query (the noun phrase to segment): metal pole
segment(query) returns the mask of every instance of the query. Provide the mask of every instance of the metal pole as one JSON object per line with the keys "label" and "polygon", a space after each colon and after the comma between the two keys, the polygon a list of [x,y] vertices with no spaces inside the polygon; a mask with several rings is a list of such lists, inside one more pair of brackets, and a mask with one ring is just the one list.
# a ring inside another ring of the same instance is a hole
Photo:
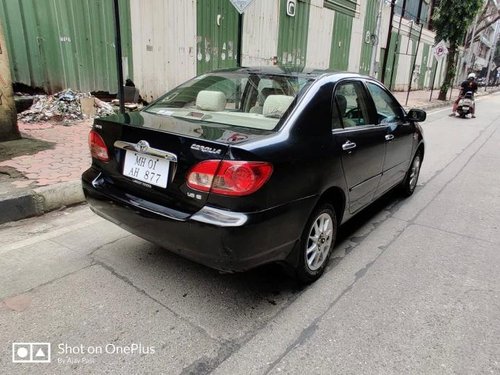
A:
{"label": "metal pole", "polygon": [[237,62],[237,66],[241,68],[242,62],[242,49],[243,29],[243,14],[239,14],[238,17],[238,45]]}
{"label": "metal pole", "polygon": [[[453,81],[451,82],[450,95],[449,100],[452,100],[453,87],[457,85],[457,75],[455,75],[455,77]],[[457,57],[457,66],[458,64],[458,55]],[[446,66],[446,69],[448,69],[448,66]],[[459,89],[459,93],[460,95],[460,91]],[[456,82],[453,82],[454,81]]]}
{"label": "metal pole", "polygon": [[393,17],[394,17],[394,9],[395,1],[397,0],[391,0],[391,10],[389,22],[389,27],[387,40],[386,45],[383,62],[382,69],[381,81],[385,84],[385,78],[387,65],[387,61],[389,54],[390,46],[391,42]]}
{"label": "metal pole", "polygon": [[[406,7],[406,0],[403,0],[402,10],[401,12],[398,29],[397,38],[395,44],[395,52],[393,53],[398,54],[399,52],[399,38],[401,29],[402,19],[403,19]],[[391,73],[391,75],[389,84],[389,88],[392,89],[392,84],[396,59],[395,56],[392,62]]]}
{"label": "metal pole", "polygon": [[[420,32],[419,33],[419,37],[417,43],[415,54],[413,61],[413,63],[410,77],[408,91],[405,105],[407,105],[409,97],[410,92],[412,87],[412,80],[416,64],[417,57],[423,28],[424,26],[425,25],[421,24]],[[420,16],[419,14],[418,19]],[[422,1],[424,0],[420,0]]]}
{"label": "metal pole", "polygon": [[[431,85],[431,89],[429,101],[430,102],[432,101],[432,97],[434,88],[435,80],[437,73],[438,64],[437,59],[434,64],[434,60],[433,62],[433,66],[435,63],[435,66],[434,73]],[[435,57],[432,58],[435,59]]]}
{"label": "metal pole", "polygon": [[376,58],[378,42],[380,32],[381,24],[381,20],[384,2],[384,0],[379,0],[380,3],[376,21],[376,27],[375,31],[376,39],[376,43],[373,45],[371,54],[370,75],[370,76],[375,77],[376,73]]}
{"label": "metal pole", "polygon": [[114,15],[115,27],[115,42],[116,60],[118,80],[118,94],[120,110],[121,114],[125,112],[124,99],[124,87],[122,59],[121,36],[120,26],[119,7],[118,0],[113,0]]}
{"label": "metal pole", "polygon": [[419,5],[417,13],[417,21],[416,19],[417,24],[421,24],[421,14],[423,5],[423,1],[421,1],[420,0]]}
{"label": "metal pole", "polygon": [[408,37],[408,41],[406,51],[406,55],[408,55],[410,42],[411,40],[411,36],[413,31],[414,21],[412,20],[410,20],[410,27]]}

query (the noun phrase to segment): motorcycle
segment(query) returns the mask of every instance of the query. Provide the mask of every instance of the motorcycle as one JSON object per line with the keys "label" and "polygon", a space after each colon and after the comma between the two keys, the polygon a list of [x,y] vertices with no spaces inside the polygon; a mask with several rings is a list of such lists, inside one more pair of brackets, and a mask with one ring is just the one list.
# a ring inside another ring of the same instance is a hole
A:
{"label": "motorcycle", "polygon": [[465,93],[465,94],[459,101],[458,103],[457,110],[458,115],[462,118],[466,118],[467,115],[472,114],[473,109],[475,104],[474,101],[473,91],[469,91]]}

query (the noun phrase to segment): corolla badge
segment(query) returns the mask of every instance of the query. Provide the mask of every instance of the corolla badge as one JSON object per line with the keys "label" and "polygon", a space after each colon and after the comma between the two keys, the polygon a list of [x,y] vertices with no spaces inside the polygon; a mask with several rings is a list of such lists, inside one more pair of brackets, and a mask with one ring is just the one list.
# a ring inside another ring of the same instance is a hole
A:
{"label": "corolla badge", "polygon": [[215,155],[221,154],[222,151],[223,150],[210,147],[200,145],[196,144],[192,144],[190,148],[193,150],[199,151],[212,154],[217,154]]}
{"label": "corolla badge", "polygon": [[144,140],[140,140],[136,145],[135,147],[137,151],[143,153],[147,152],[147,151],[150,147],[149,143],[148,142]]}

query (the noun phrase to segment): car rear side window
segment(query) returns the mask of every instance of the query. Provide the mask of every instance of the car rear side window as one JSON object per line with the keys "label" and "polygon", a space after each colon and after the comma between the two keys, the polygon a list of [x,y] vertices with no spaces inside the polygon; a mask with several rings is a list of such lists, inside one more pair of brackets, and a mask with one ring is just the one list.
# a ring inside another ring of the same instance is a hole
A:
{"label": "car rear side window", "polygon": [[287,115],[293,107],[297,97],[301,94],[314,79],[290,74],[268,74],[249,71],[247,72],[218,72],[206,74],[196,77],[169,92],[147,107],[145,111],[159,115],[172,117],[189,121],[212,123],[267,130],[275,130],[281,118]]}
{"label": "car rear side window", "polygon": [[367,85],[369,91],[372,97],[377,113],[377,124],[391,123],[399,121],[403,118],[403,113],[399,105],[391,96],[388,92],[380,86],[370,82],[368,82]]}
{"label": "car rear side window", "polygon": [[340,83],[335,90],[334,99],[336,113],[333,117],[333,128],[347,128],[369,124],[369,118],[365,100],[363,85],[359,82],[353,81],[351,82]]}

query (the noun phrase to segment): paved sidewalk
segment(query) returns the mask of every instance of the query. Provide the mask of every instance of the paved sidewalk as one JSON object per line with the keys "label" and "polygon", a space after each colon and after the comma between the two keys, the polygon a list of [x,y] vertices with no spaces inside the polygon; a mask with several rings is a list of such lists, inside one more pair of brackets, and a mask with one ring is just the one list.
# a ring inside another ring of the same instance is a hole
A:
{"label": "paved sidewalk", "polygon": [[[399,102],[406,108],[411,108],[413,107],[429,109],[433,108],[442,107],[450,104],[450,100],[446,101],[442,101],[438,100],[439,90],[432,90],[432,100],[428,100],[431,98],[431,90],[419,90],[410,92],[409,97],[407,92],[393,92],[394,95]],[[452,95],[455,98],[458,93],[458,90],[453,90]],[[448,93],[448,99],[451,97]],[[406,101],[408,96],[408,102]]]}
{"label": "paved sidewalk", "polygon": [[[81,173],[90,166],[91,161],[87,143],[88,134],[93,120],[75,121],[67,127],[60,122],[49,122],[32,124],[19,122],[19,128],[24,139],[0,143],[0,224],[42,214],[49,211],[80,203],[84,201],[80,180]],[[406,92],[398,92],[394,93],[397,99],[407,108],[415,107],[425,109],[429,109],[451,105],[450,101],[437,101],[438,90],[434,91],[432,101],[429,101],[430,91],[421,90],[411,92],[406,106]],[[485,88],[480,88],[478,95],[485,95]],[[459,92],[455,89],[452,94],[454,99]],[[497,91],[496,87],[489,91]]]}
{"label": "paved sidewalk", "polygon": [[[393,94],[400,103],[406,108],[420,108],[428,110],[443,107],[450,106],[450,114],[451,112],[451,106],[453,101],[458,97],[459,90],[458,87],[448,93],[446,102],[438,100],[439,90],[432,90],[432,101],[431,99],[431,90],[419,90],[410,92],[409,97],[407,91],[403,92],[393,92]],[[499,91],[500,87],[488,87],[486,91],[484,87],[480,87],[475,97],[486,95],[493,92]],[[406,101],[408,96],[408,102]]]}
{"label": "paved sidewalk", "polygon": [[80,177],[83,171],[89,167],[91,160],[87,140],[92,120],[72,122],[70,126],[65,126],[60,122],[48,122],[31,124],[18,122],[23,139],[0,143],[0,224],[11,221],[42,214],[46,212],[66,206],[81,203],[84,198],[81,190]]}

